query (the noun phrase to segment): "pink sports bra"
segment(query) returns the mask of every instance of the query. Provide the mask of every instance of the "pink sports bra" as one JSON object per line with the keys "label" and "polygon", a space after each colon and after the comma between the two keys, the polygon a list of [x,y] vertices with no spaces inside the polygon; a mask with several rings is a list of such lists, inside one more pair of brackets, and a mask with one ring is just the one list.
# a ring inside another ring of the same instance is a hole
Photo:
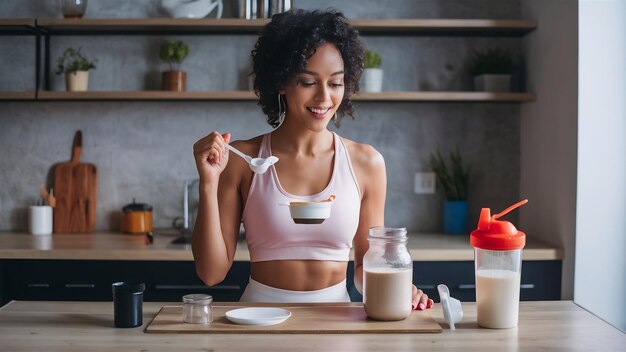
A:
{"label": "pink sports bra", "polygon": [[[271,166],[269,170],[263,174],[254,174],[242,216],[251,262],[278,260],[313,260],[348,261],[350,250],[358,226],[361,196],[347,151],[341,138],[333,132],[335,153],[333,170],[330,182],[322,192],[307,196],[292,195],[285,191],[280,184],[275,167]],[[295,201],[311,201],[325,199],[334,194],[336,196],[332,206],[330,217],[320,224],[295,224],[290,215],[289,207],[280,204]],[[271,156],[270,133],[263,135],[258,157]]]}

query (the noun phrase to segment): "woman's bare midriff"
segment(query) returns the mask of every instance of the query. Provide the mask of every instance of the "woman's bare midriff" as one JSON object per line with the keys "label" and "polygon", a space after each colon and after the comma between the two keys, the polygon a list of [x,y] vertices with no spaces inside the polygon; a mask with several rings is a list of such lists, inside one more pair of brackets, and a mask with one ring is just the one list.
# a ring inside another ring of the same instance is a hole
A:
{"label": "woman's bare midriff", "polygon": [[275,261],[251,262],[251,276],[254,280],[271,287],[288,290],[299,291],[310,291],[323,289],[338,284],[346,278],[347,262],[307,260],[279,260]]}

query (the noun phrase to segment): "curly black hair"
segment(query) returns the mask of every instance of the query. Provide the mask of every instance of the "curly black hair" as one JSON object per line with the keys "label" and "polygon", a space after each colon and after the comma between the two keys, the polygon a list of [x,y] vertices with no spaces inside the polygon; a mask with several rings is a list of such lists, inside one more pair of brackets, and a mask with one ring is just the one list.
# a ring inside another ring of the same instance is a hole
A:
{"label": "curly black hair", "polygon": [[345,92],[337,112],[337,118],[335,123],[338,127],[345,114],[353,118],[354,109],[349,96],[359,91],[359,82],[363,69],[364,47],[359,38],[358,32],[349,23],[347,19],[342,13],[332,9],[321,11],[317,10],[313,11],[295,9],[284,13],[273,15],[270,22],[265,26],[252,52],[254,81],[254,88],[259,100],[259,104],[266,115],[268,123],[274,128],[279,125],[278,112],[278,92],[282,89],[299,73],[305,70],[308,59],[315,53],[316,49],[325,44],[330,43],[334,44],[341,54],[344,64],[344,80]]}

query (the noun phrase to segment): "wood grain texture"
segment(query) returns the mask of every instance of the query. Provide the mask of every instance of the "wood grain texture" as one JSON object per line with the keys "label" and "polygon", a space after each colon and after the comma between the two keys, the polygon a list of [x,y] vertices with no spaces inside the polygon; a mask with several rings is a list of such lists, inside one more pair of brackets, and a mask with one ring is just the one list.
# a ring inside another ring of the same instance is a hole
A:
{"label": "wood grain texture", "polygon": [[0,91],[0,100],[34,100],[36,99],[36,95],[35,91]]}
{"label": "wood grain texture", "polygon": [[[213,303],[213,322],[209,324],[189,324],[182,322],[182,306],[164,306],[148,326],[145,331],[149,333],[204,333],[275,334],[341,334],[392,333],[438,333],[442,331],[441,327],[424,311],[414,311],[406,319],[399,321],[376,321],[367,318],[362,303],[316,304],[275,304],[253,303],[234,304],[230,303]],[[254,326],[234,324],[224,317],[226,312],[235,308],[252,307],[265,307],[270,306],[284,308],[291,312],[292,316],[284,322],[276,325],[266,326]]]}
{"label": "wood grain texture", "polygon": [[443,329],[443,333],[427,334],[301,334],[145,334],[143,329],[166,303],[160,302],[143,302],[143,327],[127,329],[116,329],[113,325],[113,302],[57,302],[25,301],[10,303],[0,309],[0,351],[64,351],[239,351],[305,352],[314,351],[381,351],[404,352],[447,351],[474,352],[499,351],[623,351],[626,344],[626,335],[570,301],[520,302],[520,322],[518,328],[508,329],[480,329],[476,323],[476,308],[474,303],[463,303],[464,317],[455,331],[450,331],[443,320],[441,306],[437,304],[425,313],[431,316]]}
{"label": "wood grain texture", "polygon": [[[179,233],[172,229],[156,229],[153,244],[147,246],[143,235],[103,232],[79,236],[68,234],[56,234],[52,236],[33,236],[26,233],[0,232],[0,259],[71,259],[94,260],[128,260],[193,261],[190,245],[180,244],[170,244]],[[469,243],[469,236],[417,233],[410,233],[408,247],[414,261],[473,261],[473,250]],[[563,251],[554,246],[528,236],[526,246],[523,251],[523,260],[559,260],[563,258]],[[250,257],[246,242],[240,240],[237,244],[234,261],[249,261]]]}
{"label": "wood grain texture", "polygon": [[[259,98],[251,91],[193,91],[181,92],[159,91],[97,91],[77,92],[55,91],[39,91],[37,100],[66,100],[71,101],[75,100],[96,101],[119,100],[145,101],[156,100],[192,100],[209,101],[213,100],[224,101],[255,101]],[[432,101],[467,102],[528,102],[535,101],[536,97],[534,93],[516,92],[468,92],[460,91],[456,92],[416,91],[390,91],[377,93],[363,92],[353,96],[353,100],[358,101],[421,101],[428,102]]]}
{"label": "wood grain texture", "polygon": [[[37,27],[42,27],[53,33],[92,32],[106,33],[123,32],[139,32],[143,33],[156,32],[177,32],[216,33],[227,32],[256,34],[268,23],[269,19],[260,19],[250,20],[234,18],[210,19],[182,19],[160,18],[124,19],[94,19],[90,18],[74,19],[41,18],[37,20]],[[476,33],[488,35],[522,36],[537,29],[537,21],[528,20],[457,19],[350,19],[351,24],[362,33],[375,34],[400,33],[431,34],[443,34]]]}
{"label": "wood grain texture", "polygon": [[79,130],[75,136],[73,146],[73,152],[71,161],[57,164],[54,170],[54,190],[56,198],[56,206],[53,212],[53,233],[86,233],[95,231],[96,217],[97,171],[95,165],[87,163],[80,163],[80,157],[82,146],[82,134]]}

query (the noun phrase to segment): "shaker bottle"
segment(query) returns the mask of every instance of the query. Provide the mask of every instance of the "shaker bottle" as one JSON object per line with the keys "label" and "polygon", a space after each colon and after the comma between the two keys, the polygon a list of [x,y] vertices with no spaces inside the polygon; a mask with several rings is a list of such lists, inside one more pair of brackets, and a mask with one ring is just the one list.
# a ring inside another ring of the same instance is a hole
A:
{"label": "shaker bottle", "polygon": [[369,248],[363,259],[363,269],[364,273],[363,286],[363,301],[366,314],[369,318],[377,320],[402,320],[409,316],[412,310],[412,289],[413,263],[406,245],[408,240],[406,228],[400,228],[374,227],[369,229],[368,239],[369,243]]}
{"label": "shaker bottle", "polygon": [[487,328],[509,328],[517,326],[518,322],[521,270],[521,262],[522,250],[525,245],[526,235],[522,232],[517,230],[514,225],[507,221],[496,220],[514,209],[528,202],[528,200],[523,200],[511,206],[498,214],[491,216],[489,208],[482,208],[477,229],[470,233],[470,244],[475,248],[475,276],[477,315],[479,326]]}

